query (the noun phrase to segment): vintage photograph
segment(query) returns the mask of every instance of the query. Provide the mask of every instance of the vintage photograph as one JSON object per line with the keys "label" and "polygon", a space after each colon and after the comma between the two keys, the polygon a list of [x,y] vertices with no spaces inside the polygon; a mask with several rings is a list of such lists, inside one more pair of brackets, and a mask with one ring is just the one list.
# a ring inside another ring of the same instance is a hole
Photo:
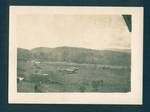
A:
{"label": "vintage photograph", "polygon": [[132,25],[131,15],[49,15],[21,15],[17,17],[17,33],[18,31],[17,40],[17,91],[20,92],[130,92],[131,63],[131,46],[130,48],[131,40],[131,23]]}
{"label": "vintage photograph", "polygon": [[[70,8],[70,10],[67,8],[54,8],[48,7],[50,8],[42,7],[44,8],[30,7],[27,8],[23,7],[23,11],[18,11],[19,13],[15,10],[11,12],[10,17],[10,23],[12,23],[10,26],[11,32],[10,30],[10,34],[14,35],[10,39],[10,44],[14,49],[10,48],[10,53],[14,51],[13,55],[15,60],[13,61],[16,68],[13,73],[15,73],[14,78],[15,81],[13,91],[20,94],[32,93],[33,94],[40,93],[44,94],[45,93],[80,93],[78,94],[87,93],[100,93],[104,94],[107,93],[111,94],[115,93],[122,94],[130,94],[132,91],[132,72],[135,68],[132,68],[134,61],[132,60],[134,55],[133,41],[132,39],[135,32],[133,23],[135,23],[134,13],[125,13],[121,12],[117,13],[108,13],[110,10],[99,9],[97,8],[90,10],[86,10],[89,8]],[[15,9],[15,6],[11,8],[11,9]],[[44,11],[49,8],[51,10]],[[40,11],[36,11],[37,8]]]}

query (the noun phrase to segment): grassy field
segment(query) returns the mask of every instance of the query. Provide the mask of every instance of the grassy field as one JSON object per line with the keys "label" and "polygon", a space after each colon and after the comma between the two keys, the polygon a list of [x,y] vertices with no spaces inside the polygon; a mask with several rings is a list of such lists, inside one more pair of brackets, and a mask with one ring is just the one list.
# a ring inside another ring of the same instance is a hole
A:
{"label": "grassy field", "polygon": [[[20,76],[24,77],[24,80],[22,81],[17,82],[17,86],[18,92],[129,92],[130,90],[130,67],[126,66],[103,65],[97,64],[81,64],[62,62],[42,62],[38,64],[32,63],[30,61],[26,62],[20,61],[18,64],[19,67],[17,71],[17,75]],[[79,68],[76,72],[68,73],[68,72],[64,70],[69,68],[71,67],[75,67]],[[37,91],[35,87],[39,86],[40,91]],[[46,74],[47,75],[42,75],[42,74]],[[59,70],[62,69],[62,71]]]}

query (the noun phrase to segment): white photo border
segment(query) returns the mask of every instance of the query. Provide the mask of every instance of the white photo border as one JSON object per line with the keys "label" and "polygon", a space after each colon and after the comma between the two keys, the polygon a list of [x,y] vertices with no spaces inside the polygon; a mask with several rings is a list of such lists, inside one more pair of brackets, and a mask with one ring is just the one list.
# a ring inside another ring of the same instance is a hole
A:
{"label": "white photo border", "polygon": [[[8,103],[12,104],[132,104],[141,105],[143,101],[142,102],[143,80],[143,7],[94,7],[62,6],[10,6],[9,9],[9,75],[8,73],[9,77],[8,98]],[[96,14],[100,14],[127,15],[132,15],[132,19],[131,52],[131,92],[125,93],[93,93],[89,92],[83,93],[72,93],[68,92],[60,93],[53,93],[55,92],[49,93],[18,93],[17,90],[17,83],[16,78],[17,80],[17,48],[16,33],[17,35],[16,26],[16,19],[17,15],[22,15],[29,14],[81,14],[89,14],[93,15]]]}

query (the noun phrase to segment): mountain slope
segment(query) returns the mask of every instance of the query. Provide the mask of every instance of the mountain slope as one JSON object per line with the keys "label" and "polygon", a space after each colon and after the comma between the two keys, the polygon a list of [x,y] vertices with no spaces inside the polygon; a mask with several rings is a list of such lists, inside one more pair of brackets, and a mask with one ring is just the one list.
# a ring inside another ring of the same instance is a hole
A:
{"label": "mountain slope", "polygon": [[35,48],[30,50],[22,49],[18,48],[18,58],[16,59],[23,60],[31,60],[35,59],[40,61],[44,61],[63,62],[71,62],[78,63],[83,64],[81,63],[93,64],[98,63],[96,64],[113,65],[119,65],[130,66],[131,60],[131,51],[129,50],[109,50],[95,50],[83,48],[67,47],[48,48],[45,47],[38,47],[40,48]]}

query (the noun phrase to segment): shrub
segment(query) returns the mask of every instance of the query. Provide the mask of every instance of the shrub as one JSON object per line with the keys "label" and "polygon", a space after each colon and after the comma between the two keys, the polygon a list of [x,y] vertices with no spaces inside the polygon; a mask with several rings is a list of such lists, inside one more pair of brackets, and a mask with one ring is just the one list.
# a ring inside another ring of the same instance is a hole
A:
{"label": "shrub", "polygon": [[100,86],[103,86],[103,80],[95,80],[91,82],[91,84],[95,91],[97,91]]}

